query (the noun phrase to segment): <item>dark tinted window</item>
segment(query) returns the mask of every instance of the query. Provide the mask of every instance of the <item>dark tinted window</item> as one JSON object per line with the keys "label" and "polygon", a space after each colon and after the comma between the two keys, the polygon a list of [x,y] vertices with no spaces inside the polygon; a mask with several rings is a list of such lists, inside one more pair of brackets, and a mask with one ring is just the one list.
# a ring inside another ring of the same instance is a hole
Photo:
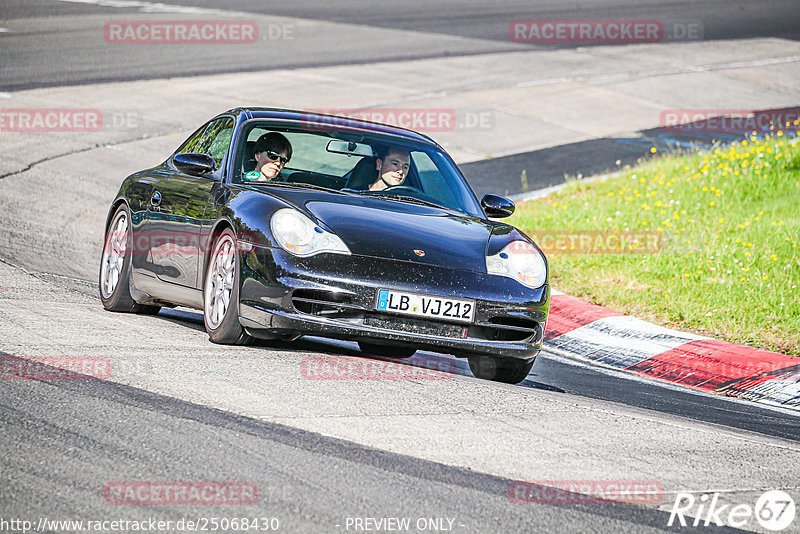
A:
{"label": "dark tinted window", "polygon": [[234,122],[232,118],[226,117],[211,122],[196,132],[178,149],[177,153],[201,153],[210,155],[214,160],[217,167],[221,164],[229,147],[233,131]]}
{"label": "dark tinted window", "polygon": [[195,152],[194,148],[198,143],[201,137],[207,126],[206,124],[205,126],[199,129],[190,136],[181,146],[175,153],[177,154],[184,153],[191,153]]}

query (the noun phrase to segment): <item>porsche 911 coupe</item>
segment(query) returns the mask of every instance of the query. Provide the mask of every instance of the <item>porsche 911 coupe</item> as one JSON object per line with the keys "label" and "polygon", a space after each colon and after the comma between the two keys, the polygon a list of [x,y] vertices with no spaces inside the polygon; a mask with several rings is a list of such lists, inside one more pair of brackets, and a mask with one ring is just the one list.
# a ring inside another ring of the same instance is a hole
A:
{"label": "porsche 911 coupe", "polygon": [[106,310],[156,314],[161,307],[185,306],[201,310],[211,342],[243,345],[254,338],[291,340],[308,335],[356,341],[364,353],[403,359],[422,349],[466,357],[475,377],[510,383],[524,381],[540,351],[550,303],[547,260],[541,250],[524,232],[497,220],[514,213],[513,201],[488,193],[479,202],[455,163],[437,143],[422,134],[391,126],[299,111],[252,108],[225,111],[199,128],[164,163],[125,178],[108,212],[99,277],[99,294]]}

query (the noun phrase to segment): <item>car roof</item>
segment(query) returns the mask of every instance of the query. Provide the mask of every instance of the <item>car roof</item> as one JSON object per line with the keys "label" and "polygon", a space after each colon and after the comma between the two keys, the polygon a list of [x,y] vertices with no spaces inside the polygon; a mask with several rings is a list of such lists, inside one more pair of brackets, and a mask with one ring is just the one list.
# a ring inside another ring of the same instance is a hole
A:
{"label": "car roof", "polygon": [[385,134],[422,142],[441,148],[434,140],[423,134],[400,127],[363,120],[351,117],[344,117],[317,112],[275,108],[253,107],[232,109],[219,115],[234,115],[239,116],[244,115],[246,119],[273,119],[325,125],[329,125],[334,128],[341,127],[353,130],[361,130],[365,132]]}

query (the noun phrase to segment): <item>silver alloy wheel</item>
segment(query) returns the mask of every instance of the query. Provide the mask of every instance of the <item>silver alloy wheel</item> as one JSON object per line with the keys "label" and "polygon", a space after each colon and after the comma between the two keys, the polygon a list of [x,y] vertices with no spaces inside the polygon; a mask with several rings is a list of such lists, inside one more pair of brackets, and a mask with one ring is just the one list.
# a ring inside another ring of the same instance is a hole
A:
{"label": "silver alloy wheel", "polygon": [[106,239],[101,266],[101,290],[103,298],[110,298],[117,286],[123,269],[127,247],[128,220],[127,213],[123,210],[119,212],[109,228],[109,232]]}
{"label": "silver alloy wheel", "polygon": [[217,243],[215,247],[205,284],[204,312],[207,324],[212,329],[218,328],[222,322],[229,307],[233,290],[236,266],[234,240],[230,235],[223,235]]}

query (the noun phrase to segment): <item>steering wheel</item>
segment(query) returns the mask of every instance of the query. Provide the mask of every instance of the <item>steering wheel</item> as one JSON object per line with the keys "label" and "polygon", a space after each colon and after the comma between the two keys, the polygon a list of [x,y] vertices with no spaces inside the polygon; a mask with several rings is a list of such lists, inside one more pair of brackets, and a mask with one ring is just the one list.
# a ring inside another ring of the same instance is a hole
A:
{"label": "steering wheel", "polygon": [[442,202],[435,198],[430,196],[414,186],[402,185],[388,187],[378,192],[382,193],[386,192],[401,195],[409,196],[428,203],[441,207],[445,206]]}
{"label": "steering wheel", "polygon": [[424,195],[424,193],[420,190],[415,187],[406,185],[397,185],[395,186],[391,186],[384,189],[380,192],[389,192],[402,194],[403,193],[412,193]]}

